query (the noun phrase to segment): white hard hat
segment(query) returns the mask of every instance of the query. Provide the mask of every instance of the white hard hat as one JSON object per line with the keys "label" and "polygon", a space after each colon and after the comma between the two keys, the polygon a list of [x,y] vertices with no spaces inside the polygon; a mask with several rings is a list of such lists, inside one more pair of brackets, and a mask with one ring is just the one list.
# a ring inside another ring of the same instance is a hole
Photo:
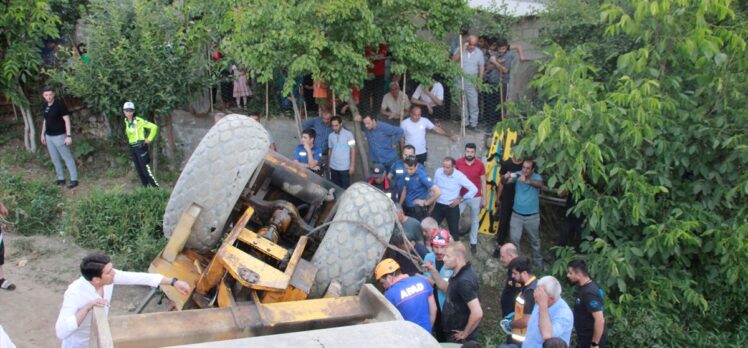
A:
{"label": "white hard hat", "polygon": [[125,102],[123,106],[123,110],[130,109],[134,110],[135,108],[134,103],[127,101],[129,102]]}

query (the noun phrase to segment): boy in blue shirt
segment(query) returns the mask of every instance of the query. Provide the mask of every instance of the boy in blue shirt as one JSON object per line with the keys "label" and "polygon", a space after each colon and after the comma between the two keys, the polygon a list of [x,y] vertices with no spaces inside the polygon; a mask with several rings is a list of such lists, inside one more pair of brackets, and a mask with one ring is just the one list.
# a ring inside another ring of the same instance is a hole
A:
{"label": "boy in blue shirt", "polygon": [[319,162],[322,154],[322,150],[315,146],[314,142],[316,134],[315,130],[311,128],[307,128],[302,132],[301,143],[295,148],[294,155],[294,162],[298,163],[304,167],[309,169],[318,174],[320,174],[320,167]]}

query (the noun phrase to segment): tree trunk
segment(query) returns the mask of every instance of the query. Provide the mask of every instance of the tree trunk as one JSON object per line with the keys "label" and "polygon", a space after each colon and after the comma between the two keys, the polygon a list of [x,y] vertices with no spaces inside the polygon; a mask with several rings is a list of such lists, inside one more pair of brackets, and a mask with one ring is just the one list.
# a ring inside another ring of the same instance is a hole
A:
{"label": "tree trunk", "polygon": [[[32,114],[28,107],[23,107],[22,105],[18,105],[21,112],[24,123],[24,145],[27,151],[35,153],[37,148],[36,147],[35,136],[36,132],[33,120]],[[18,97],[24,100],[28,100],[23,90],[19,84],[17,88]]]}
{"label": "tree trunk", "polygon": [[291,93],[290,96],[294,112],[295,121],[298,139],[301,140],[301,116],[298,104],[293,93]]}
{"label": "tree trunk", "polygon": [[20,110],[24,121],[24,145],[27,151],[34,153],[36,152],[36,145],[35,136],[36,132],[31,111],[19,105]]}
{"label": "tree trunk", "polygon": [[[159,140],[158,142],[159,137],[157,136],[156,136],[151,146],[151,150],[150,153],[152,154],[151,159],[152,163],[153,173],[154,178],[157,174],[158,168],[159,146],[158,148]],[[154,119],[158,125],[158,118],[157,115]]]}
{"label": "tree trunk", "polygon": [[166,123],[165,127],[167,132],[165,133],[167,142],[166,145],[166,155],[169,160],[171,164],[174,164],[176,159],[175,155],[176,153],[176,147],[174,135],[173,122],[173,118],[172,114],[169,114],[166,119]]}
{"label": "tree trunk", "polygon": [[360,172],[363,178],[366,179],[370,173],[369,168],[369,164],[367,146],[363,133],[361,129],[361,123],[354,120],[361,118],[359,111],[352,95],[350,95],[348,101],[354,121],[353,120],[354,135],[358,150],[358,154],[357,158],[359,158],[361,162],[361,167],[362,171]]}

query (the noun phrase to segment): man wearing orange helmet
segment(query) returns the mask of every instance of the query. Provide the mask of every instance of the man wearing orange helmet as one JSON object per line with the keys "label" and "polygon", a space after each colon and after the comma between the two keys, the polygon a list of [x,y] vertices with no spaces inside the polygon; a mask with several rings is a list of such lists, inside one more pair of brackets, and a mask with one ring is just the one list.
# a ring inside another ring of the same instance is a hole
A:
{"label": "man wearing orange helmet", "polygon": [[385,296],[398,310],[406,321],[410,321],[422,327],[430,333],[435,320],[437,310],[431,285],[422,277],[418,276],[411,277],[406,274],[401,273],[399,264],[394,259],[386,258],[379,263],[375,269],[375,278],[385,290]]}

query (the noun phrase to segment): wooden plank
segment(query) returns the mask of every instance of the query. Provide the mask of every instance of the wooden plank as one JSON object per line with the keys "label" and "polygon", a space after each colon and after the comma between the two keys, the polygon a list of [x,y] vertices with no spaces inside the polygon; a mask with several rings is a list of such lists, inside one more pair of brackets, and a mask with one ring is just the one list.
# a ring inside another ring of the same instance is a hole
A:
{"label": "wooden plank", "polygon": [[275,291],[282,291],[286,289],[290,280],[290,276],[235,247],[228,245],[224,245],[219,251],[214,260],[219,260],[231,275],[244,286],[250,288],[258,290]]}
{"label": "wooden plank", "polygon": [[191,229],[202,209],[199,205],[192,203],[185,211],[182,215],[176,227],[171,236],[167,245],[162,253],[162,256],[166,261],[173,262],[178,254],[183,250],[185,244],[191,233]]}
{"label": "wooden plank", "polygon": [[113,348],[114,346],[112,335],[107,317],[107,313],[103,307],[93,307],[92,321],[89,342],[89,347],[98,348]]}
{"label": "wooden plank", "polygon": [[248,229],[243,228],[237,239],[243,242],[264,254],[278,261],[285,259],[289,252],[284,248]]}

